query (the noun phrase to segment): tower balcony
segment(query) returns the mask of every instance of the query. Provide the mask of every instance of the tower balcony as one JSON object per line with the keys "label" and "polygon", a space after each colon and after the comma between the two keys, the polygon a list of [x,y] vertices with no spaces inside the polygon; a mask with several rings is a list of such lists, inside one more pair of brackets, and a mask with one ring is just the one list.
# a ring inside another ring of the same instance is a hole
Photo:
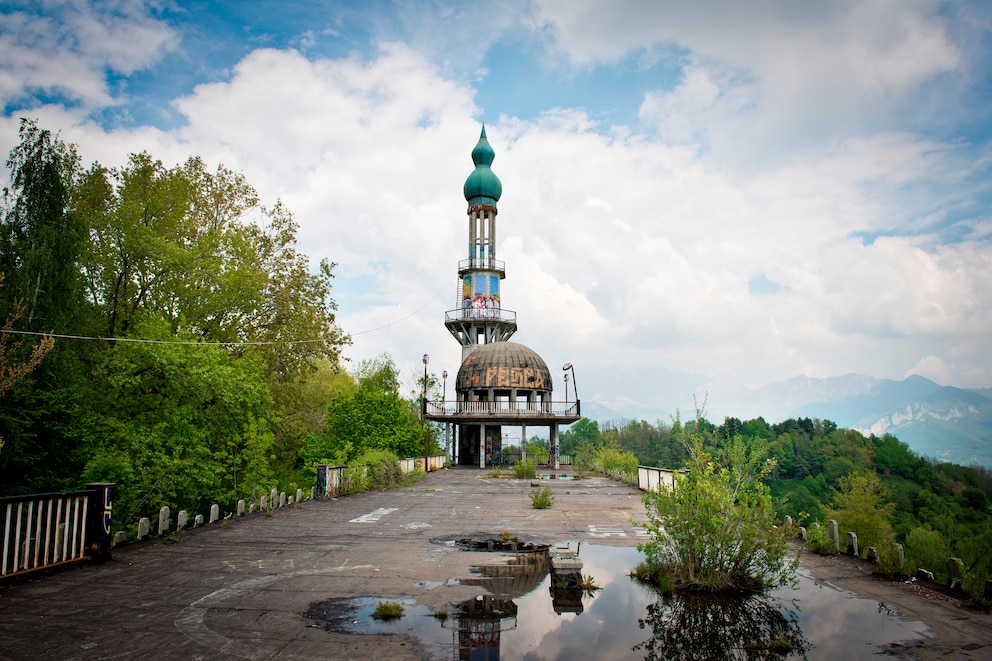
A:
{"label": "tower balcony", "polygon": [[426,401],[425,417],[432,421],[460,423],[485,422],[511,424],[515,422],[539,424],[557,423],[562,424],[569,424],[581,419],[580,402],[528,402],[492,400],[480,401],[467,401],[448,400],[444,401]]}
{"label": "tower balcony", "polygon": [[445,313],[445,324],[457,324],[467,322],[471,323],[478,322],[492,322],[496,324],[510,324],[516,327],[516,314],[514,311],[504,310],[500,308],[466,306],[461,308],[450,310]]}
{"label": "tower balcony", "polygon": [[482,258],[472,258],[460,261],[458,265],[458,271],[459,277],[463,277],[467,273],[475,271],[485,271],[497,273],[501,279],[505,277],[505,262],[492,258],[484,257]]}

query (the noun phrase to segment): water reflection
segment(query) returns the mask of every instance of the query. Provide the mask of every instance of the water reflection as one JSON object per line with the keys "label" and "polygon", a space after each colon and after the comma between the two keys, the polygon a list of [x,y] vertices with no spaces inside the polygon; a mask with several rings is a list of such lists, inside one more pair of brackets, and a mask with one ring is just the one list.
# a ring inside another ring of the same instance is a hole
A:
{"label": "water reflection", "polygon": [[[547,661],[579,659],[806,659],[810,661],[827,661],[879,652],[891,653],[892,643],[909,644],[924,637],[929,631],[924,624],[906,620],[886,605],[814,580],[800,569],[797,589],[783,588],[765,597],[722,601],[698,596],[664,597],[632,580],[627,574],[642,557],[634,547],[582,546],[583,573],[592,576],[601,589],[594,594],[559,594],[552,583],[547,553],[493,557],[509,564],[479,567],[477,576],[461,582],[478,585],[487,596],[450,606],[451,617],[440,622],[412,597],[401,598],[407,613],[396,622],[380,622],[369,617],[379,599],[369,598],[349,600],[353,609],[335,622],[326,616],[318,618],[331,629],[365,633],[399,633],[416,637],[428,658]],[[330,602],[316,605],[323,614]]]}
{"label": "water reflection", "polygon": [[665,595],[647,606],[647,616],[638,620],[641,627],[653,632],[649,639],[633,647],[634,651],[643,650],[647,660],[671,659],[700,660],[721,659],[776,660],[789,658],[806,659],[806,652],[811,646],[801,630],[797,611],[773,598],[758,596],[746,598],[731,598],[702,595]]}

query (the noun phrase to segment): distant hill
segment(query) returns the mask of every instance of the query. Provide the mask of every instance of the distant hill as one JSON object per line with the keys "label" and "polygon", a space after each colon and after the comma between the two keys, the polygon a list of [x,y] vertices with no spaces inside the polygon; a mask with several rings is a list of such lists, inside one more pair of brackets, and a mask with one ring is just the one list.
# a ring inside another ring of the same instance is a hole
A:
{"label": "distant hill", "polygon": [[[963,389],[941,385],[916,374],[898,382],[854,373],[820,380],[802,375],[752,390],[726,377],[710,379],[675,372],[656,376],[657,381],[666,385],[650,401],[678,402],[684,418],[693,414],[691,400],[685,393],[694,392],[700,404],[706,399],[707,418],[716,423],[728,414],[743,419],[761,416],[770,422],[803,417],[830,419],[840,426],[878,435],[891,433],[906,443],[918,454],[964,465],[978,464],[992,468],[992,389]],[[582,401],[583,415],[603,422],[621,419],[642,419],[653,423],[659,420],[668,421],[675,407],[668,411],[622,397],[608,398],[597,397],[592,401]],[[616,383],[603,384],[620,391],[619,377]]]}

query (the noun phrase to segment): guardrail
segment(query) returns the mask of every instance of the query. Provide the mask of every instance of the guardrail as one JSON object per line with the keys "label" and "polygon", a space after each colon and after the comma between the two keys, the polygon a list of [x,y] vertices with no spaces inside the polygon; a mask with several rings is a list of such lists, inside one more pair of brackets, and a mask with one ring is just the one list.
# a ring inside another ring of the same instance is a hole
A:
{"label": "guardrail", "polygon": [[464,274],[465,271],[475,269],[492,271],[501,273],[505,273],[505,261],[490,258],[472,258],[463,260],[458,263],[459,274]]}
{"label": "guardrail", "polygon": [[[333,466],[321,464],[317,466],[317,484],[314,490],[314,497],[323,499],[335,497],[341,494],[345,472],[348,466]],[[399,460],[400,468],[403,473],[408,473],[418,469],[423,469],[426,463],[427,473],[445,468],[447,458],[443,455],[407,458]]]}
{"label": "guardrail", "polygon": [[471,415],[494,415],[517,414],[522,416],[531,415],[551,415],[565,417],[576,416],[580,415],[580,402],[527,402],[490,400],[482,401],[426,401],[426,412],[429,417],[454,416],[462,414]]}
{"label": "guardrail", "polygon": [[674,480],[675,474],[682,471],[643,466],[638,466],[637,486],[642,490],[651,491],[656,491],[663,487],[670,490],[674,487]]}
{"label": "guardrail", "polygon": [[516,323],[516,312],[499,308],[494,308],[467,306],[467,307],[450,310],[445,313],[445,318],[446,322],[459,321],[494,320]]}
{"label": "guardrail", "polygon": [[90,557],[110,557],[111,539],[113,483],[92,483],[84,490],[0,498],[0,505],[4,513],[3,544],[0,559],[0,577],[6,577],[77,561]]}

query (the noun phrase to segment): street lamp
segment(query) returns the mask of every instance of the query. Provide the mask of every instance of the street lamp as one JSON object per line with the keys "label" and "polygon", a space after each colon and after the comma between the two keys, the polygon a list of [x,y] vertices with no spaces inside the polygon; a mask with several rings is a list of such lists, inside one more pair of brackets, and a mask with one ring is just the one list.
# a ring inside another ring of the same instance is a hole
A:
{"label": "street lamp", "polygon": [[425,353],[422,358],[422,361],[424,365],[424,376],[422,396],[422,422],[424,425],[424,442],[425,446],[424,465],[424,470],[426,474],[428,472],[429,438],[426,428],[426,400],[427,378],[427,367],[429,360],[429,356]]}
{"label": "street lamp", "polygon": [[427,367],[429,360],[429,356],[425,353],[422,358],[422,360],[424,367],[424,374],[422,394],[422,420],[425,416],[426,412],[426,400],[427,378]]}
{"label": "street lamp", "polygon": [[[444,370],[442,372],[443,387],[442,404],[442,414],[446,413],[445,409],[446,393],[446,379],[448,375],[448,371]],[[445,451],[446,457],[450,453],[449,430],[449,423],[445,420]]]}
{"label": "street lamp", "polygon": [[568,396],[568,382],[569,378],[567,373],[566,372],[563,376],[564,381],[565,385],[565,391],[566,399],[565,403],[567,404],[569,403]]}
{"label": "street lamp", "polygon": [[[562,367],[563,371],[571,371],[572,377],[573,390],[575,397],[576,404],[578,403],[577,384],[574,373],[574,368],[571,362],[568,362]],[[567,378],[566,380],[566,390],[567,388]]]}

